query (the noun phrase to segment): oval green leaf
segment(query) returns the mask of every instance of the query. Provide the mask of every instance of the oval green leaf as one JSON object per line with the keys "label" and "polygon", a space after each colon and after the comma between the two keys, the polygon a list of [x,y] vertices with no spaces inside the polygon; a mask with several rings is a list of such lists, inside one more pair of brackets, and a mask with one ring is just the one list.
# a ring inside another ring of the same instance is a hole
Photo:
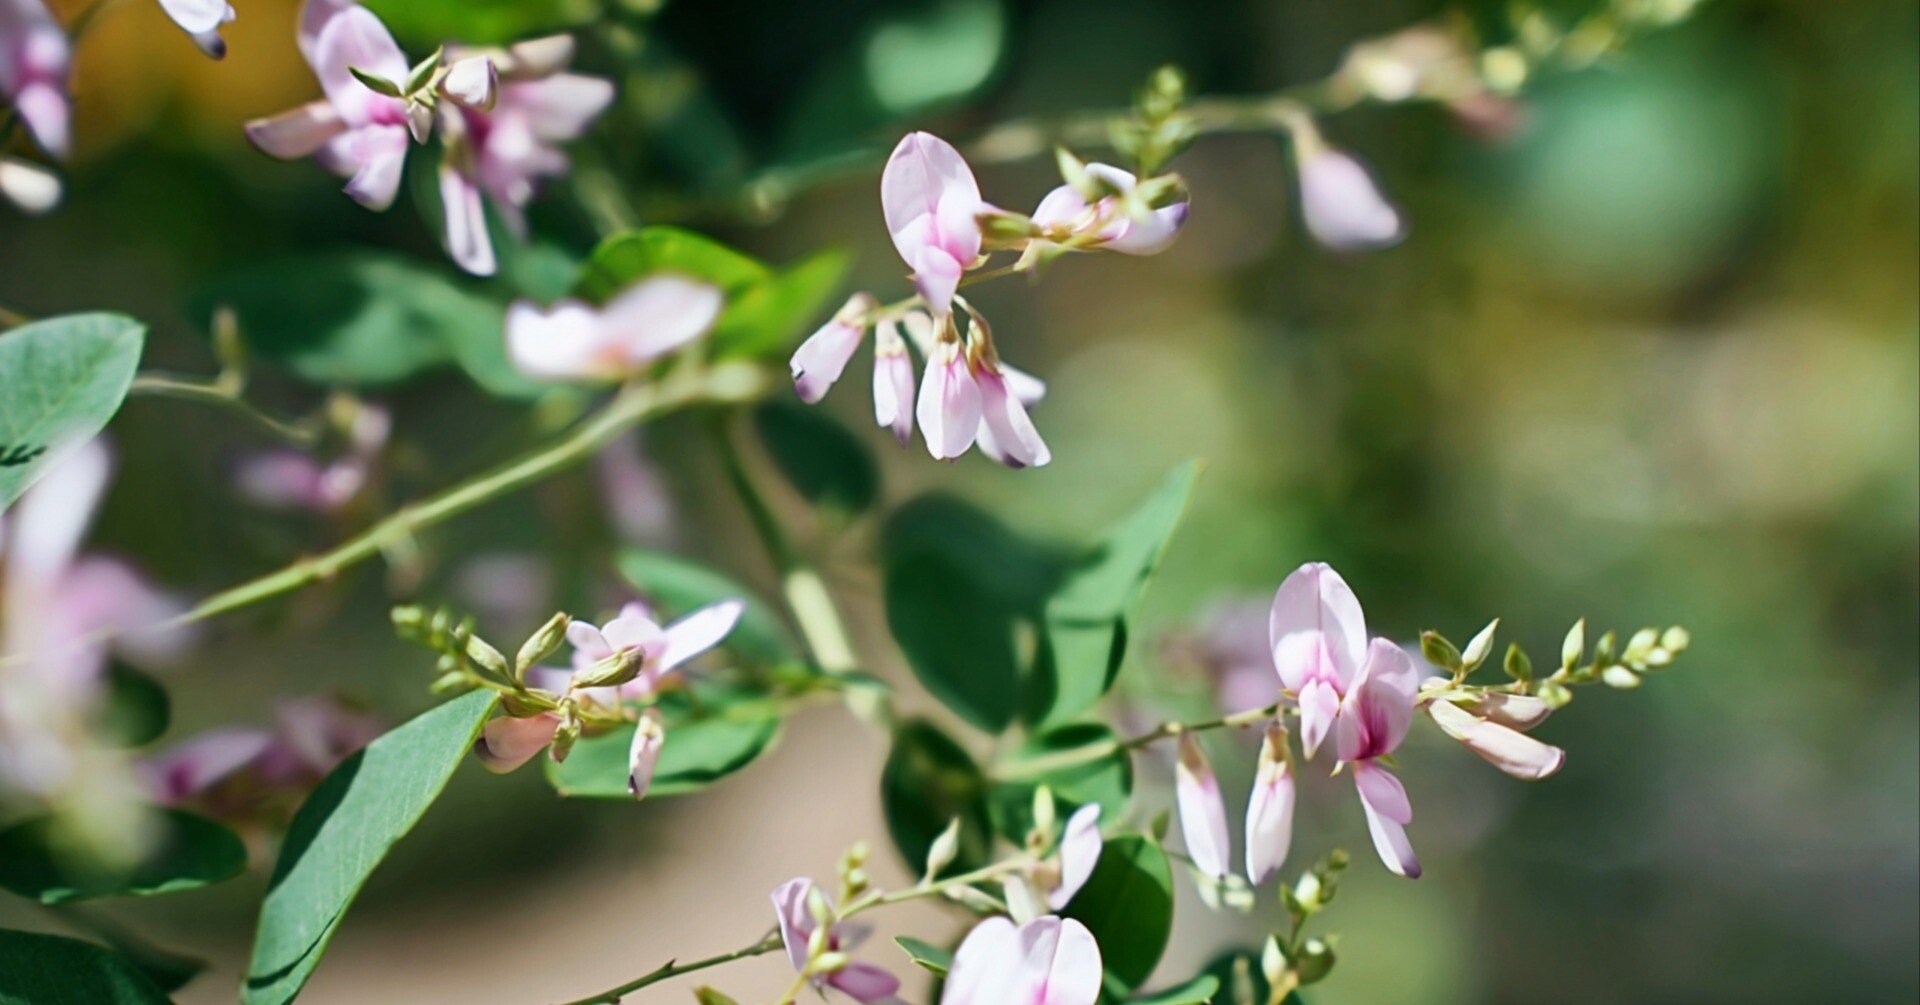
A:
{"label": "oval green leaf", "polygon": [[67,937],[0,929],[0,1005],[168,1005],[168,996],[130,962],[102,946]]}
{"label": "oval green leaf", "polygon": [[1043,783],[1051,788],[1061,817],[1088,803],[1100,803],[1104,820],[1117,821],[1124,815],[1133,784],[1132,762],[1113,730],[1101,723],[1075,723],[1036,733],[994,769],[995,783],[988,802],[997,834],[1009,841],[1020,845],[1033,825],[1032,808],[1034,791]]}
{"label": "oval green leaf", "polygon": [[242,1001],[250,1005],[289,1003],[307,981],[358,892],[386,854],[423,816],[470,749],[497,699],[491,691],[478,691],[436,706],[379,738],[334,769],[300,807],[288,831],[261,912],[249,971],[242,989]]}
{"label": "oval green leaf", "polygon": [[761,407],[754,413],[755,426],[770,458],[794,488],[816,508],[843,519],[865,513],[879,499],[880,470],[871,449],[836,420],[820,410],[792,402],[773,402]]}
{"label": "oval green leaf", "polygon": [[894,941],[909,957],[912,962],[938,977],[945,977],[951,968],[953,955],[951,951],[908,936],[896,936]]}
{"label": "oval green leaf", "polygon": [[[694,793],[746,767],[769,749],[778,739],[782,721],[776,716],[753,712],[750,703],[708,710],[712,717],[696,718],[683,702],[662,702],[667,712],[666,732],[654,778],[647,792],[648,799]],[[579,741],[564,762],[543,761],[546,776],[559,794],[570,797],[633,801],[627,789],[628,758],[634,727],[626,727]]]}
{"label": "oval green leaf", "polygon": [[881,797],[890,836],[912,873],[923,871],[931,844],[956,817],[961,821],[958,855],[941,875],[951,875],[981,867],[987,860],[991,844],[985,800],[986,780],[973,760],[951,737],[924,719],[905,722],[895,732],[893,747],[881,773]]}
{"label": "oval green leaf", "polygon": [[116,868],[76,857],[78,850],[63,842],[56,817],[36,817],[13,825],[0,832],[0,887],[26,898],[48,904],[120,896],[147,896],[194,889],[232,878],[244,870],[248,857],[243,843],[233,831],[211,820],[179,810],[160,810],[150,852],[132,867]]}
{"label": "oval green leaf", "polygon": [[1107,841],[1092,876],[1061,914],[1083,922],[1095,937],[1107,969],[1108,985],[1129,992],[1148,978],[1164,953],[1171,932],[1173,908],[1172,875],[1166,853],[1146,835],[1129,835]]}
{"label": "oval green leaf", "polygon": [[0,334],[0,478],[0,511],[11,505],[33,483],[76,448],[96,435],[122,405],[141,356],[146,329],[139,322],[119,314],[96,313],[61,316],[31,323]]}

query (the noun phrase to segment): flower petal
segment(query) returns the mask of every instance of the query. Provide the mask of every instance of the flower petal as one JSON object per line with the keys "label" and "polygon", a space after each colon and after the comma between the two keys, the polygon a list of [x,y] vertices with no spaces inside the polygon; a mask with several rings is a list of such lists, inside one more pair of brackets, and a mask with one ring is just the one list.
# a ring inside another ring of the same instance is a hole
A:
{"label": "flower petal", "polygon": [[876,422],[881,426],[891,428],[898,442],[904,447],[910,444],[914,419],[915,381],[911,360],[904,342],[893,325],[882,325],[877,328],[873,386]]}
{"label": "flower petal", "polygon": [[685,346],[706,333],[718,317],[725,301],[718,287],[683,276],[664,274],[648,277],[613,297],[602,310],[600,322],[605,338],[622,347],[629,362],[635,366],[647,364]]}
{"label": "flower petal", "polygon": [[644,798],[650,786],[664,743],[664,725],[657,709],[649,708],[641,714],[629,751],[628,792],[634,799],[639,800]]}
{"label": "flower petal", "polygon": [[800,877],[788,881],[775,889],[771,895],[777,922],[787,956],[795,971],[805,970],[808,959],[808,942],[816,925],[806,902],[814,885],[810,878]]}
{"label": "flower petal", "polygon": [[1050,451],[1016,396],[1012,394],[1003,374],[984,368],[977,376],[982,412],[977,438],[982,450],[995,460],[1009,467],[1020,468],[1044,466],[1051,460]]}
{"label": "flower petal", "polygon": [[342,7],[326,20],[317,35],[313,55],[315,72],[325,94],[347,123],[355,127],[367,126],[372,120],[375,105],[392,105],[397,99],[375,93],[355,76],[354,70],[402,83],[410,72],[406,57],[380,19],[366,8],[354,5]]}
{"label": "flower petal", "polygon": [[260,150],[276,158],[293,159],[311,156],[346,128],[338,113],[330,102],[314,101],[274,116],[250,120],[245,127],[246,135]]}
{"label": "flower petal", "polygon": [[1281,641],[1293,633],[1315,631],[1324,635],[1337,688],[1342,689],[1361,668],[1367,649],[1366,623],[1357,598],[1342,577],[1325,563],[1307,563],[1288,576],[1276,593],[1269,620],[1269,640],[1276,653],[1276,664],[1286,687],[1298,691],[1304,684],[1307,667],[1280,662]]}
{"label": "flower petal", "polygon": [[1062,833],[1059,847],[1060,883],[1048,897],[1048,906],[1054,911],[1063,910],[1090,877],[1103,850],[1103,841],[1099,827],[1101,808],[1098,803],[1088,803],[1078,809],[1070,816]]}
{"label": "flower petal", "polygon": [[980,922],[971,929],[955,952],[940,1000],[941,1005],[1007,1005],[1015,1000],[1013,992],[1023,958],[1022,930],[1006,917],[994,916]]}
{"label": "flower petal", "polygon": [[1373,842],[1382,861],[1392,873],[1411,879],[1418,879],[1423,871],[1405,833],[1404,824],[1411,820],[1411,812],[1403,787],[1391,773],[1368,762],[1355,764],[1354,776]]}
{"label": "flower petal", "polygon": [[527,763],[551,742],[560,724],[559,716],[549,711],[530,717],[501,716],[488,721],[474,747],[474,752],[488,770],[497,774],[508,773]]}
{"label": "flower petal", "polygon": [[1302,217],[1309,232],[1322,244],[1335,251],[1352,252],[1379,250],[1398,244],[1406,235],[1400,213],[1382,194],[1370,171],[1355,158],[1337,150],[1322,147],[1302,157],[1299,166]]}
{"label": "flower petal", "polygon": [[1176,778],[1176,800],[1187,853],[1201,873],[1223,879],[1229,872],[1230,845],[1224,804],[1215,773],[1193,733],[1181,733]]}
{"label": "flower petal", "polygon": [[496,260],[493,246],[488,234],[481,192],[472,179],[455,165],[451,156],[442,159],[439,171],[439,186],[444,208],[447,248],[455,263],[471,275],[490,276],[496,271]]}
{"label": "flower petal", "polygon": [[1276,725],[1269,728],[1261,752],[1246,818],[1246,869],[1249,882],[1258,885],[1283,864],[1289,851],[1297,788],[1286,754],[1286,732]]}
{"label": "flower petal", "polygon": [[1539,780],[1551,776],[1564,765],[1565,750],[1544,743],[1499,723],[1484,719],[1445,700],[1430,702],[1427,707],[1428,715],[1441,730],[1508,775],[1523,780]]}
{"label": "flower petal", "polygon": [[900,981],[888,971],[876,965],[858,961],[853,961],[827,977],[826,983],[859,1001],[868,1005],[887,1001],[899,991]]}
{"label": "flower petal", "polygon": [[662,672],[671,670],[720,644],[737,626],[746,608],[745,602],[737,599],[729,599],[708,605],[692,612],[666,627],[666,650],[660,658],[659,667]]}
{"label": "flower petal", "polygon": [[938,219],[943,203],[951,205],[980,204],[981,194],[973,173],[957,150],[945,141],[926,132],[914,132],[903,138],[892,153],[883,172],[881,188],[883,215],[901,258],[918,269],[917,256],[927,242],[938,238],[934,233],[909,236],[909,228],[923,218]]}
{"label": "flower petal", "polygon": [[932,456],[937,459],[953,459],[962,455],[973,445],[980,427],[982,406],[980,390],[960,352],[958,342],[945,342],[937,345],[928,360],[925,379],[920,391],[916,409],[919,426]]}

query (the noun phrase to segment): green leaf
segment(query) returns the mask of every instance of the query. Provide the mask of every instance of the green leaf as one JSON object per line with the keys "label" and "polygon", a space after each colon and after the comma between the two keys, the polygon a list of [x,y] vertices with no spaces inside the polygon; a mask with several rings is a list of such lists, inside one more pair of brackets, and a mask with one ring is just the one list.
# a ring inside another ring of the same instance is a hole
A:
{"label": "green leaf", "polygon": [[673,555],[641,549],[624,549],[616,559],[617,570],[639,593],[659,605],[670,616],[680,616],[707,604],[736,597],[748,604],[740,622],[723,645],[752,659],[770,663],[794,658],[796,650],[790,635],[775,610],[755,593],[727,576],[700,564]]}
{"label": "green leaf", "polygon": [[249,349],[302,379],[316,384],[361,387],[392,385],[437,368],[455,364],[491,395],[526,399],[545,392],[547,387],[518,375],[505,356],[502,304],[478,291],[474,282],[453,279],[448,270],[395,254],[355,251],[330,253],[264,263],[235,273],[202,290],[195,299],[196,313],[205,314],[222,305],[233,307]]}
{"label": "green leaf", "polygon": [[0,1005],[167,1005],[169,997],[133,964],[103,947],[84,941],[59,936],[0,929]]}
{"label": "green leaf", "polygon": [[1143,597],[1149,579],[1161,561],[1186,508],[1199,472],[1199,464],[1191,461],[1174,472],[1151,497],[1120,522],[1066,574],[1059,590],[1047,601],[1045,616],[1048,658],[1034,678],[1029,700],[1029,719],[1042,723],[1061,723],[1088,709],[1112,687],[1125,657],[1130,624]]}
{"label": "green leaf", "polygon": [[477,691],[434,707],[382,736],[335,768],[304,802],[289,828],[263,905],[242,1000],[247,1005],[290,1002],[305,984],[362,886],[391,849],[423,816],[469,751],[497,699],[492,691]]}
{"label": "green leaf", "polygon": [[[696,711],[685,694],[671,694],[660,702],[665,718],[665,737],[653,781],[647,792],[647,799],[694,793],[746,767],[769,749],[780,733],[781,718],[750,699],[729,704],[725,693],[715,689],[701,692],[701,708]],[[627,789],[629,751],[635,727],[623,727],[601,735],[580,740],[564,762],[543,761],[545,775],[562,796],[633,801]]]}
{"label": "green leaf", "polygon": [[755,425],[771,459],[797,491],[815,507],[844,518],[862,514],[876,503],[880,488],[879,467],[866,441],[853,435],[845,426],[820,410],[792,402],[772,402],[755,411]]}
{"label": "green leaf", "polygon": [[762,356],[784,347],[799,335],[801,328],[817,316],[845,272],[845,257],[831,252],[816,255],[789,269],[777,272],[758,260],[700,234],[673,227],[653,226],[608,237],[591,253],[574,288],[577,296],[602,303],[638,280],[659,273],[676,273],[713,284],[725,295],[726,303],[708,339],[716,356]]}
{"label": "green leaf", "polygon": [[[1034,791],[1043,783],[1053,791],[1061,819],[1088,802],[1103,805],[1102,818],[1114,822],[1124,814],[1133,783],[1132,762],[1113,730],[1100,723],[1074,723],[1032,735],[994,771],[996,778],[1006,779],[995,784],[988,802],[997,834],[1018,845],[1033,827],[1032,808]],[[1039,770],[1049,763],[1061,763],[1062,767]]]}
{"label": "green leaf", "polygon": [[1128,1000],[1135,1005],[1206,1005],[1213,1002],[1221,986],[1219,979],[1210,974],[1203,974],[1181,985]]}
{"label": "green leaf", "polygon": [[881,798],[891,838],[911,871],[923,869],[931,845],[954,818],[961,819],[958,855],[941,875],[952,875],[978,868],[986,863],[991,842],[984,796],[987,783],[974,761],[952,738],[928,721],[914,720],[901,724],[895,733],[893,746],[881,774]]}
{"label": "green leaf", "polygon": [[158,739],[169,727],[171,714],[170,698],[164,688],[150,676],[128,665],[115,661],[109,665],[105,679],[105,693],[95,721],[95,735],[104,742],[122,749],[141,747]]}
{"label": "green leaf", "polygon": [[1165,950],[1171,930],[1173,909],[1172,876],[1167,857],[1158,844],[1144,835],[1129,835],[1107,841],[1092,876],[1061,914],[1081,921],[1093,933],[1107,967],[1108,984],[1129,993],[1150,975]]}
{"label": "green leaf", "polygon": [[429,47],[451,39],[470,44],[500,44],[560,31],[585,23],[598,13],[599,5],[592,0],[366,0],[365,6],[375,11],[398,37],[414,46]]}
{"label": "green leaf", "polygon": [[143,324],[118,314],[93,313],[62,316],[21,326],[0,335],[0,511],[11,505],[33,483],[76,448],[97,434],[120,407],[139,362],[146,332]]}
{"label": "green leaf", "polygon": [[156,812],[157,823],[150,851],[131,867],[118,868],[84,859],[84,852],[64,840],[56,817],[34,817],[0,831],[0,888],[46,905],[105,897],[154,895],[199,888],[234,877],[246,868],[247,853],[237,834],[215,822],[187,812],[169,809]]}
{"label": "green leaf", "polygon": [[896,936],[894,940],[899,947],[906,952],[912,962],[935,975],[945,977],[951,968],[953,953],[948,950],[908,936]]}
{"label": "green leaf", "polygon": [[992,517],[965,503],[934,495],[917,499],[896,510],[883,533],[886,612],[889,626],[917,679],[937,698],[976,727],[996,733],[1008,727],[1017,715],[1032,638],[1036,635],[1043,601],[1057,579],[1061,563],[1057,554],[1016,535]]}

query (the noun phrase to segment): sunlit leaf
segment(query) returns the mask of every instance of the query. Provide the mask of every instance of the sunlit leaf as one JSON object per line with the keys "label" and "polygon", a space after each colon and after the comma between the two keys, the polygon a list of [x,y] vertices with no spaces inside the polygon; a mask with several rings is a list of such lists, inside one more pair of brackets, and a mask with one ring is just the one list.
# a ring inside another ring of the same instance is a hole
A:
{"label": "sunlit leaf", "polygon": [[289,1003],[305,984],[362,886],[393,846],[420,820],[471,748],[497,697],[481,690],[436,706],[379,738],[335,768],[301,806],[288,831],[261,912],[251,964],[241,993],[246,1005]]}
{"label": "sunlit leaf", "polygon": [[[698,707],[684,694],[671,695],[660,703],[666,718],[665,737],[653,780],[647,791],[647,799],[695,793],[748,766],[776,743],[783,722],[776,712],[757,699],[727,694],[716,689],[704,689],[698,693]],[[557,792],[564,796],[633,801],[628,789],[629,751],[635,727],[626,727],[579,741],[564,762],[542,761],[546,776]]]}
{"label": "sunlit leaf", "polygon": [[129,961],[103,947],[84,941],[59,936],[0,929],[0,1005],[168,1005],[168,995]]}
{"label": "sunlit leaf", "polygon": [[244,870],[248,858],[245,847],[236,833],[211,820],[179,810],[159,810],[156,817],[150,848],[140,860],[126,867],[90,860],[83,850],[65,840],[56,817],[34,817],[0,831],[0,887],[23,897],[49,904],[109,897],[156,895],[199,888],[232,878]]}
{"label": "sunlit leaf", "polygon": [[0,334],[0,511],[11,505],[34,481],[100,431],[122,404],[141,356],[146,329],[138,322],[123,315],[96,313],[71,315],[34,322]]}
{"label": "sunlit leaf", "polygon": [[366,6],[374,10],[402,41],[421,50],[413,53],[417,58],[433,46],[452,41],[474,44],[506,43],[537,35],[558,32],[587,22],[599,12],[601,6],[593,0],[364,0]]}

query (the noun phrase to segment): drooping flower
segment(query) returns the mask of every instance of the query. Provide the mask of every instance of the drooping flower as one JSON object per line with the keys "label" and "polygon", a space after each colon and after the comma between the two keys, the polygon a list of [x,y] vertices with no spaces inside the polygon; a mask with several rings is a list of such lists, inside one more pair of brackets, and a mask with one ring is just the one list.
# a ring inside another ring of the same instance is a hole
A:
{"label": "drooping flower", "polygon": [[1014,469],[1044,466],[1051,461],[1050,451],[1034,425],[1019,392],[1013,372],[992,358],[976,358],[974,372],[981,403],[981,420],[975,439],[982,452],[992,460]]}
{"label": "drooping flower", "polygon": [[55,158],[64,159],[71,150],[71,103],[68,93],[71,47],[67,35],[41,0],[0,0],[0,95],[8,98],[19,118],[38,144]]}
{"label": "drooping flower", "polygon": [[569,298],[544,309],[522,300],[508,308],[505,330],[508,356],[522,373],[537,380],[609,382],[633,376],[657,360],[693,342],[708,331],[720,314],[724,299],[718,287],[674,274],[655,274],[638,282],[599,307]]}
{"label": "drooping flower", "polygon": [[411,70],[406,57],[380,19],[365,8],[335,0],[309,0],[300,17],[301,47],[326,97],[273,117],[253,120],[246,127],[249,138],[265,153],[287,160],[313,155],[324,167],[350,180],[344,190],[360,204],[377,211],[387,209],[396,198],[410,142],[426,138],[425,109],[404,99],[373,91],[355,75],[355,70],[391,81],[404,81]]}
{"label": "drooping flower", "polygon": [[1565,764],[1565,750],[1525,735],[1524,730],[1544,720],[1551,707],[1536,697],[1514,695],[1495,695],[1464,707],[1445,697],[1424,700],[1422,706],[1434,723],[1445,733],[1508,775],[1523,780],[1541,780],[1554,774]]}
{"label": "drooping flower", "polygon": [[1397,245],[1406,236],[1401,212],[1385,198],[1369,170],[1356,157],[1325,144],[1309,126],[1295,128],[1296,163],[1299,180],[1302,218],[1310,234],[1325,247],[1339,252],[1360,252],[1380,250]]}
{"label": "drooping flower", "polygon": [[1125,212],[1123,198],[1139,187],[1136,176],[1122,169],[1098,162],[1085,165],[1086,174],[1120,194],[1107,196],[1090,205],[1080,191],[1068,183],[1055,188],[1040,202],[1031,219],[1047,231],[1055,242],[1071,237],[1092,237],[1095,247],[1130,255],[1153,255],[1171,246],[1190,213],[1186,199],[1148,212],[1138,219]]}
{"label": "drooping flower", "polygon": [[1311,759],[1335,722],[1343,699],[1367,656],[1366,624],[1357,598],[1341,576],[1324,563],[1307,563],[1288,576],[1277,591],[1269,615],[1269,637],[1275,667],[1285,688],[1298,699],[1304,755]]}
{"label": "drooping flower", "polygon": [[1080,921],[1048,915],[1017,926],[1005,917],[991,917],[974,926],[956,952],[940,1001],[942,1005],[1096,1005],[1104,976],[1100,949],[1091,932]]}
{"label": "drooping flower", "polygon": [[911,443],[914,416],[915,382],[911,357],[898,329],[926,316],[915,314],[901,319],[894,325],[882,324],[877,326],[873,382],[873,389],[876,421],[881,427],[890,429],[903,448]]}
{"label": "drooping flower", "polygon": [[[811,944],[818,924],[808,903],[814,889],[813,881],[804,877],[790,880],[774,890],[771,896],[782,941],[789,960],[796,971],[805,972],[811,959]],[[899,989],[899,980],[884,968],[858,960],[849,960],[844,966],[812,979],[817,989],[831,987],[862,1003],[887,1002]],[[825,938],[824,952],[845,953],[858,947],[872,932],[867,925],[851,922],[837,922],[832,924]]]}
{"label": "drooping flower", "polygon": [[235,477],[240,494],[264,508],[331,514],[339,512],[368,486],[391,431],[391,414],[377,406],[357,407],[346,432],[346,450],[338,458],[324,465],[307,452],[291,449],[278,449],[246,457],[240,462]]}
{"label": "drooping flower", "polygon": [[1180,735],[1176,775],[1176,797],[1182,834],[1188,855],[1200,872],[1217,879],[1225,878],[1229,872],[1230,848],[1225,807],[1217,778],[1196,736],[1189,731]]}
{"label": "drooping flower", "polygon": [[809,404],[818,403],[840,377],[864,338],[869,325],[868,317],[878,305],[872,296],[863,292],[852,296],[829,321],[806,340],[793,355],[790,365],[796,391],[801,400]]}
{"label": "drooping flower", "polygon": [[1263,742],[1246,818],[1246,874],[1249,882],[1257,885],[1283,865],[1289,851],[1296,794],[1286,731],[1276,723],[1269,727]]}
{"label": "drooping flower", "polygon": [[[643,604],[630,603],[602,627],[578,620],[568,624],[567,637],[574,647],[573,670],[536,668],[528,673],[533,685],[574,696],[607,709],[616,709],[622,701],[651,695],[667,674],[719,644],[736,626],[746,607],[742,601],[730,599],[707,605],[662,628]],[[543,711],[530,716],[501,716],[488,721],[473,749],[486,768],[496,773],[510,773],[551,744],[563,721],[559,712]],[[642,713],[629,754],[629,791],[638,799],[645,795],[665,739],[664,723],[651,707]],[[633,678],[622,684],[576,688],[574,682],[583,671],[623,654],[636,661]]]}
{"label": "drooping flower", "polygon": [[1411,723],[1418,690],[1417,673],[1405,649],[1388,640],[1375,638],[1370,645],[1365,663],[1342,701],[1336,732],[1338,758],[1350,764],[1376,850],[1389,870],[1407,878],[1418,878],[1422,870],[1405,833],[1405,826],[1411,822],[1412,810],[1403,784],[1375,760],[1393,752],[1403,740]]}
{"label": "drooping flower", "polygon": [[958,336],[938,339],[927,356],[925,372],[916,407],[917,422],[934,459],[955,459],[971,448],[978,436],[982,415],[981,393]]}
{"label": "drooping flower", "polygon": [[443,135],[447,148],[439,180],[445,210],[448,250],[458,265],[472,274],[492,275],[496,262],[482,204],[482,195],[489,199],[512,235],[519,240],[526,236],[525,210],[544,179],[565,175],[571,164],[558,145],[580,138],[611,103],[615,93],[610,81],[565,71],[575,47],[571,37],[562,35],[518,43],[503,50],[457,51],[441,88],[454,100],[443,105]]}
{"label": "drooping flower", "polygon": [[896,249],[913,272],[918,290],[936,317],[948,315],[962,274],[974,265],[980,254],[982,237],[977,215],[988,208],[972,172],[957,150],[945,141],[922,131],[906,135],[893,151],[883,173],[881,191],[884,218]]}
{"label": "drooping flower", "polygon": [[157,0],[167,16],[192,38],[195,44],[208,56],[214,59],[223,59],[227,51],[225,42],[218,34],[220,27],[235,20],[236,12],[228,0]]}

